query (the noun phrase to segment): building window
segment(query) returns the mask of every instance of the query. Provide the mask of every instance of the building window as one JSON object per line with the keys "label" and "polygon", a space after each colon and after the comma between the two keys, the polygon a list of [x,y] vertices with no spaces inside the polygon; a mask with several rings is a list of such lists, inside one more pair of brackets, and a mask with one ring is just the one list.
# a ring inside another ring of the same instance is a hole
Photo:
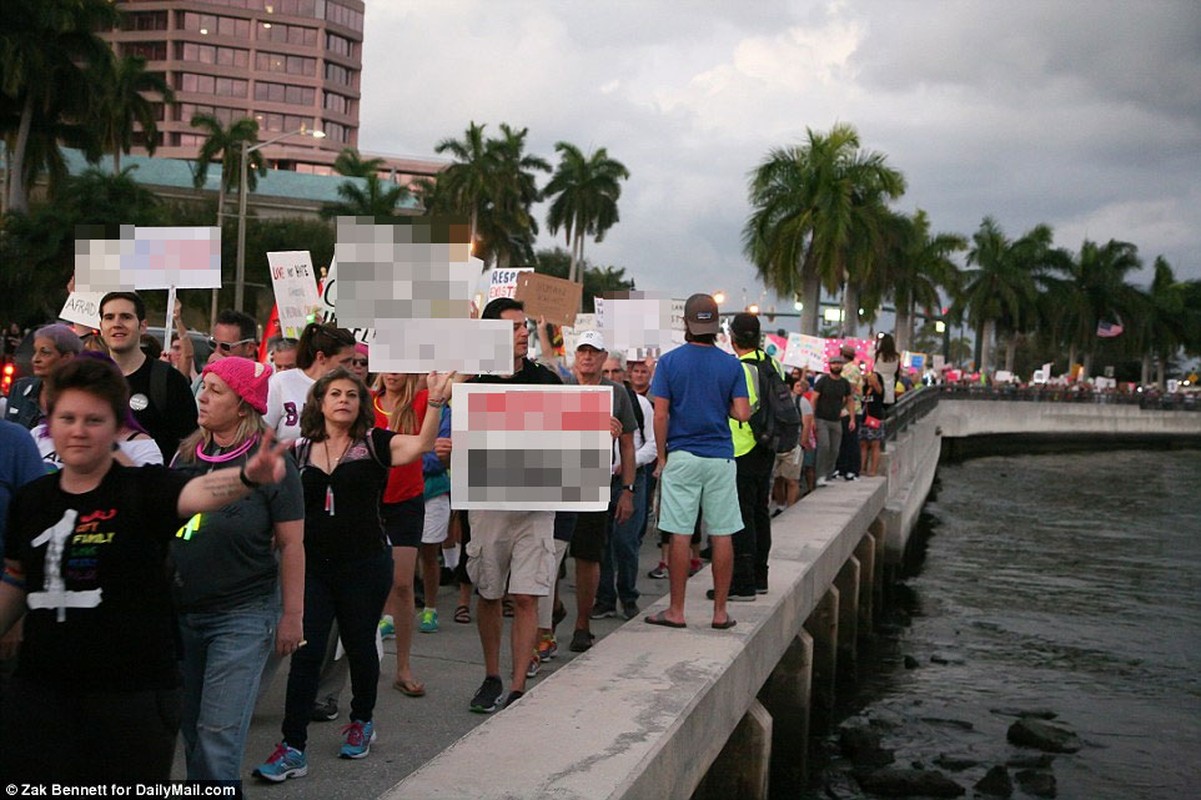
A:
{"label": "building window", "polygon": [[312,88],[260,81],[255,83],[255,100],[308,106],[314,105],[316,97],[316,90]]}
{"label": "building window", "polygon": [[168,31],[168,20],[167,11],[130,12],[123,15],[121,21],[122,30],[129,31]]}
{"label": "building window", "polygon": [[234,38],[245,39],[250,39],[250,21],[246,19],[188,12],[183,12],[181,28],[186,31],[194,31],[206,35],[217,35]]}
{"label": "building window", "polygon": [[353,57],[355,50],[354,43],[350,40],[344,37],[330,33],[326,33],[326,49],[330,52],[349,58]]}
{"label": "building window", "polygon": [[125,42],[121,43],[120,51],[122,56],[131,57],[141,57],[148,61],[161,61],[167,59],[167,42],[163,41],[153,42]]}
{"label": "building window", "polygon": [[326,62],[325,67],[325,80],[349,87],[354,88],[357,82],[358,71],[347,68],[337,64]]}
{"label": "building window", "polygon": [[326,2],[325,18],[332,23],[358,31],[363,30],[363,17],[362,13],[344,6],[338,4],[334,2]]}
{"label": "building window", "polygon": [[258,40],[313,47],[317,45],[317,30],[313,28],[261,21],[256,24]]}

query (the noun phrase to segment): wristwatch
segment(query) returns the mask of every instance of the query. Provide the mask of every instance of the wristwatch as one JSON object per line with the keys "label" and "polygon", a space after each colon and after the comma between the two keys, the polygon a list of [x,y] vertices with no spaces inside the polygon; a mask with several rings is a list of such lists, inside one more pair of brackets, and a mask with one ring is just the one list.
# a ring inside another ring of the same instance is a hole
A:
{"label": "wristwatch", "polygon": [[633,493],[636,491],[635,484],[624,484],[622,488]]}

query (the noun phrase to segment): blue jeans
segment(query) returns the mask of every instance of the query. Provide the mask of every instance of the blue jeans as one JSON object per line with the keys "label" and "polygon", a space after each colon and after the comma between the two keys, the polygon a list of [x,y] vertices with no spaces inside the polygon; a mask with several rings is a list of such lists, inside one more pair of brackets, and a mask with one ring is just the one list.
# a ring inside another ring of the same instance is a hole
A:
{"label": "blue jeans", "polygon": [[188,780],[239,781],[247,734],[264,664],[273,648],[280,607],[277,597],[273,595],[232,611],[180,613],[179,626],[184,653],[182,662],[183,696],[181,725]]}
{"label": "blue jeans", "polygon": [[392,583],[393,569],[391,550],[382,548],[379,553],[364,559],[343,562],[311,558],[306,560],[304,617],[303,626],[306,645],[293,653],[288,679],[284,720],[281,728],[284,740],[290,746],[304,751],[307,743],[307,728],[317,695],[320,671],[333,621],[337,620],[340,634],[349,665],[353,697],[350,712],[350,721],[371,722],[376,701],[380,669],[380,661],[375,642],[378,623]]}
{"label": "blue jeans", "polygon": [[[639,468],[635,476],[634,511],[629,519],[622,523],[614,522],[602,552],[600,579],[596,606],[616,607],[616,601],[619,596],[623,603],[636,602],[639,596],[636,586],[639,560],[639,550],[648,508],[647,479],[646,470]],[[612,485],[613,506],[623,490],[619,475],[615,476]]]}

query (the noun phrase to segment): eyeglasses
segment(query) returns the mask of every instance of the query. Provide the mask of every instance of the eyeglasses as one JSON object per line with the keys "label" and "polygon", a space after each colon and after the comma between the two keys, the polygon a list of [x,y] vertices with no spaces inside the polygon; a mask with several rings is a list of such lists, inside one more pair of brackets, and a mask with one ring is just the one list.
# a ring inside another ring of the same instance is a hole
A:
{"label": "eyeglasses", "polygon": [[231,342],[221,342],[211,337],[207,340],[210,347],[214,350],[219,350],[225,353],[231,352],[234,348],[253,343],[256,339],[249,338],[230,343]]}
{"label": "eyeglasses", "polygon": [[368,360],[364,358],[365,359],[352,359],[351,363],[357,367],[368,367]]}

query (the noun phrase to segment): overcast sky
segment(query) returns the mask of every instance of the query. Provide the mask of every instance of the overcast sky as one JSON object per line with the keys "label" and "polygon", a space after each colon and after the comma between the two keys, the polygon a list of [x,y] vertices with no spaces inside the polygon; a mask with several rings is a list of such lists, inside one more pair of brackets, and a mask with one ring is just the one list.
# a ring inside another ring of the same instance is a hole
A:
{"label": "overcast sky", "polygon": [[[989,214],[1014,238],[1040,222],[1054,227],[1056,244],[1078,252],[1082,239],[1136,243],[1147,266],[1164,254],[1180,278],[1201,278],[1201,5],[1195,0],[1076,0],[925,2],[897,0],[682,2],[663,0],[564,2],[367,0],[359,145],[367,152],[428,156],[442,137],[461,137],[470,121],[529,128],[529,149],[555,164],[554,142],[566,139],[587,151],[602,146],[631,170],[619,204],[621,220],[600,245],[589,241],[584,253],[594,263],[624,266],[640,287],[679,295],[722,289],[739,305],[743,288],[754,302],[763,288],[741,251],[740,232],[749,212],[745,180],[771,148],[798,142],[808,127],[825,133],[838,121],[856,126],[864,148],[881,152],[909,181],[898,210],[927,210],[935,230],[970,235]],[[542,207],[540,245],[551,244]]]}

